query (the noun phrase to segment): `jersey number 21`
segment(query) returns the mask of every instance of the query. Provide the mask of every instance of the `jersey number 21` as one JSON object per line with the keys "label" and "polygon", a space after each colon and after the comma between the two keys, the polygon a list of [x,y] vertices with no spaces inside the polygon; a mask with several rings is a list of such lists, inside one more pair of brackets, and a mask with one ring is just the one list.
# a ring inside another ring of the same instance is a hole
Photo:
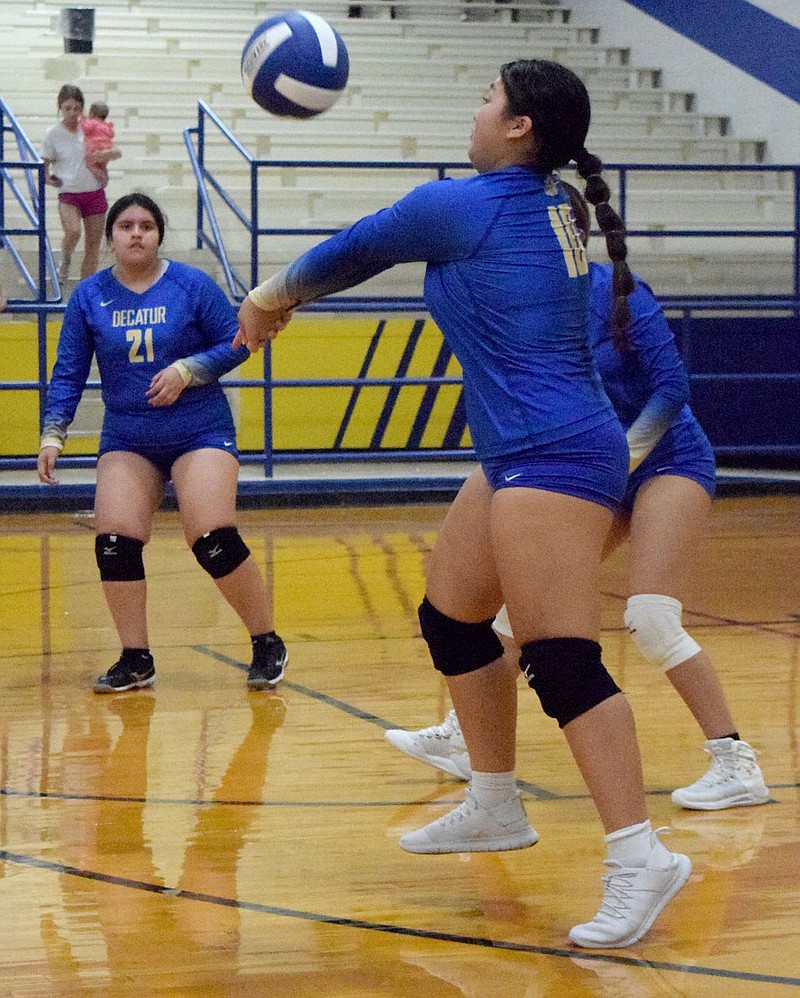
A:
{"label": "jersey number 21", "polygon": [[[126,333],[126,341],[130,343],[129,356],[130,363],[153,362],[154,358],[152,327],[148,327],[143,331],[140,329],[128,329]],[[144,345],[144,354],[141,352]]]}

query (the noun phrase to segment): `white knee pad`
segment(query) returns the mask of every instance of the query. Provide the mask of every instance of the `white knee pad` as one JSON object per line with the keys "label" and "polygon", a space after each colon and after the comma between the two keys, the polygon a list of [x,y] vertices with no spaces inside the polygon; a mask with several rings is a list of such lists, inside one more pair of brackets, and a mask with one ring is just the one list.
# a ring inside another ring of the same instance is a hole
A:
{"label": "white knee pad", "polygon": [[673,668],[697,654],[702,649],[682,627],[682,604],[674,598],[656,594],[638,594],[629,598],[624,616],[625,625],[642,654],[647,660],[666,671]]}
{"label": "white knee pad", "polygon": [[495,632],[514,641],[514,636],[511,627],[507,609],[504,603],[494,619],[492,626]]}

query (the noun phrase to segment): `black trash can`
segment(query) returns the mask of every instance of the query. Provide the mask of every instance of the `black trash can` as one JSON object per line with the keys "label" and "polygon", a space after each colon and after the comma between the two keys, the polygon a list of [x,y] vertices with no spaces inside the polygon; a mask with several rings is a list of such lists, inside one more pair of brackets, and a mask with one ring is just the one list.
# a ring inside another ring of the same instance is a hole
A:
{"label": "black trash can", "polygon": [[64,53],[93,53],[95,9],[87,7],[72,7],[61,9],[59,23],[59,32],[64,38]]}

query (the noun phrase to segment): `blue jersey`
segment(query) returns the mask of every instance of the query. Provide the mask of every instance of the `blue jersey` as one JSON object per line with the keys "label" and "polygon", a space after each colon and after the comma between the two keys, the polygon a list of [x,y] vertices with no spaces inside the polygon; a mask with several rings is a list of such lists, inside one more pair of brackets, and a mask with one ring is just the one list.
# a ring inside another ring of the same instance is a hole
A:
{"label": "blue jersey", "polygon": [[688,378],[671,330],[661,308],[648,285],[637,276],[635,290],[628,298],[631,321],[626,331],[630,348],[622,351],[614,348],[611,337],[613,297],[611,286],[613,266],[591,263],[590,268],[591,290],[590,301],[589,340],[607,393],[628,436],[632,457],[644,460],[632,475],[626,499],[629,506],[635,492],[648,478],[658,474],[677,474],[696,479],[712,494],[714,475],[713,452],[705,434],[688,405],[689,391]]}
{"label": "blue jersey", "polygon": [[[230,346],[238,328],[236,312],[219,287],[204,273],[181,263],[169,262],[159,281],[142,294],[129,290],[117,281],[109,268],[81,281],[67,305],[59,340],[57,360],[48,390],[44,433],[63,437],[74,416],[87,380],[93,355],[97,357],[105,409],[104,428],[110,425],[131,444],[176,446],[203,427],[218,427],[232,434],[233,427],[230,409],[217,379],[248,358],[246,347],[235,351]],[[171,406],[151,407],[146,394],[155,374],[181,358],[192,373],[192,382]]]}
{"label": "blue jersey", "polygon": [[279,300],[298,305],[355,285],[396,264],[413,261],[426,261],[425,298],[432,316],[462,366],[467,416],[476,452],[480,460],[519,453],[577,435],[615,419],[589,351],[586,328],[589,284],[585,253],[572,224],[568,198],[554,178],[538,175],[522,167],[512,167],[464,179],[436,181],[420,186],[392,206],[362,219],[304,254],[269,282],[278,290]]}

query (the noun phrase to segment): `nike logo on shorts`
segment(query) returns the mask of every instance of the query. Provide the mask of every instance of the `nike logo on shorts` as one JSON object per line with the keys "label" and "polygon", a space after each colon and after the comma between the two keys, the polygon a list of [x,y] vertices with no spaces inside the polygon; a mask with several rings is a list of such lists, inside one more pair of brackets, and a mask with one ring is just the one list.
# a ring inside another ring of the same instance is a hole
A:
{"label": "nike logo on shorts", "polygon": [[503,476],[506,482],[510,482],[522,476],[522,473],[516,473],[517,474]]}

